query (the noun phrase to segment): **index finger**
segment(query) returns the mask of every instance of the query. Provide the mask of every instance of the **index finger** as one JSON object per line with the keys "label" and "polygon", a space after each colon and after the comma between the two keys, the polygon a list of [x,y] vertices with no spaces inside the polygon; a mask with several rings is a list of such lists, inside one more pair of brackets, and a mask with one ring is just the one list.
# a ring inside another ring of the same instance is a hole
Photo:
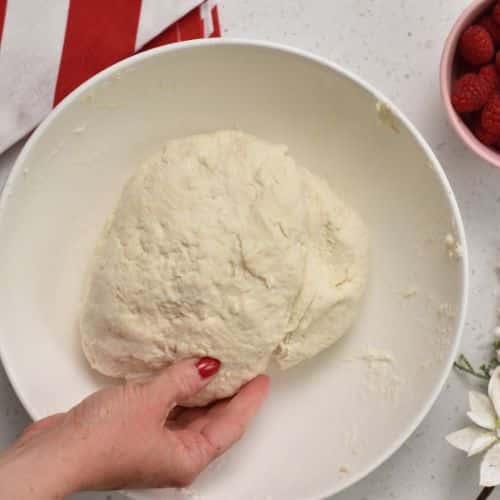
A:
{"label": "index finger", "polygon": [[201,431],[202,434],[213,448],[216,457],[225,451],[233,444],[240,439],[251,421],[260,408],[268,393],[269,389],[269,378],[264,375],[260,375],[245,385],[233,399],[226,404],[222,411],[214,412],[208,422]]}

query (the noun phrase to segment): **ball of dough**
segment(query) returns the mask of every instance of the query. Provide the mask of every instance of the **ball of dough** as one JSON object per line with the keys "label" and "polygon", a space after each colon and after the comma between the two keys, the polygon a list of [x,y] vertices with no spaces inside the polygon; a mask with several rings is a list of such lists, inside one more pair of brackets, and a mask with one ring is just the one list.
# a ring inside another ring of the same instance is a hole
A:
{"label": "ball of dough", "polygon": [[313,356],[336,341],[352,325],[365,286],[368,255],[367,233],[359,217],[333,195],[326,183],[297,165],[282,145],[272,145],[242,132],[221,131],[213,134],[193,136],[168,142],[160,153],[138,169],[126,184],[115,211],[105,229],[96,250],[80,321],[83,349],[92,367],[104,374],[114,377],[133,377],[147,375],[175,361],[189,357],[212,356],[222,361],[221,370],[201,393],[185,403],[189,405],[203,405],[232,395],[247,381],[266,370],[273,357],[284,369]]}

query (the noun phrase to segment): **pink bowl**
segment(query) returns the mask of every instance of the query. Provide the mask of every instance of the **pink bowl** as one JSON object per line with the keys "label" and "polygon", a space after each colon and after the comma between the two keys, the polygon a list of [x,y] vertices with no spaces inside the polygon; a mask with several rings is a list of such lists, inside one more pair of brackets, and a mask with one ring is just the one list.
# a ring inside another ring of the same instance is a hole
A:
{"label": "pink bowl", "polygon": [[442,55],[440,71],[440,78],[441,92],[447,116],[451,124],[457,133],[468,147],[478,155],[493,165],[500,168],[500,153],[482,144],[474,135],[462,119],[454,109],[451,103],[451,88],[457,74],[456,53],[458,41],[463,31],[469,26],[478,20],[482,14],[489,10],[495,2],[495,0],[475,0],[461,15],[455,23],[445,43]]}

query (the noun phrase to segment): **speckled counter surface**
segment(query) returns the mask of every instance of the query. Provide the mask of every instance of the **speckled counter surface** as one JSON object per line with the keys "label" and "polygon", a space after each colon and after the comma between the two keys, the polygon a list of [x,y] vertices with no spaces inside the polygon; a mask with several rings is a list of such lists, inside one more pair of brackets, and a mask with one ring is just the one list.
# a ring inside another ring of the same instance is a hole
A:
{"label": "speckled counter surface", "polygon": [[[494,269],[500,262],[500,172],[482,162],[466,150],[446,122],[439,95],[438,70],[441,47],[454,20],[469,1],[459,0],[331,0],[219,0],[223,36],[272,40],[308,50],[329,58],[357,73],[382,91],[400,107],[420,130],[438,155],[454,189],[465,221],[471,260],[471,290],[469,308],[462,348],[473,360],[482,360],[487,356],[491,331],[496,322],[496,306],[495,289],[499,287]],[[478,493],[478,460],[468,459],[445,443],[443,435],[464,425],[469,382],[452,372],[440,397],[423,423],[403,447],[387,462],[364,480],[334,498],[341,500],[474,500]],[[0,368],[0,447],[6,446],[29,421],[1,369]],[[20,149],[17,145],[0,157],[0,186],[5,178]],[[125,498],[115,493],[87,493],[73,497],[82,500],[121,500]],[[500,499],[500,489],[489,498]]]}

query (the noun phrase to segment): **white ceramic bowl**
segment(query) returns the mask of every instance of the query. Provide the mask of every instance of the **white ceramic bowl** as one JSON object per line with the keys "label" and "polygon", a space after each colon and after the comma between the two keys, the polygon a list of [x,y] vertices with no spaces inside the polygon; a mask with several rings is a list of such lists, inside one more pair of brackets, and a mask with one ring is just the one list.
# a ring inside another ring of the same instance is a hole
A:
{"label": "white ceramic bowl", "polygon": [[[0,352],[11,381],[27,410],[36,419],[67,408],[100,386],[104,381],[89,370],[79,347],[76,319],[85,269],[104,220],[114,206],[126,177],[168,138],[226,128],[240,128],[272,142],[288,143],[295,159],[326,179],[337,193],[360,212],[370,228],[373,250],[370,284],[361,317],[352,332],[327,352],[295,369],[273,375],[271,396],[247,435],[220,463],[203,474],[193,488],[206,500],[300,500],[324,498],[359,480],[397,449],[422,420],[441,389],[456,353],[465,310],[467,282],[467,257],[462,223],[451,188],[436,158],[415,128],[373,88],[326,60],[295,50],[267,43],[219,40],[197,41],[160,48],[132,57],[97,75],[66,98],[32,136],[19,157],[3,194],[0,212]],[[136,493],[135,498],[186,498],[186,492]],[[451,234],[462,248],[463,258],[451,258],[444,238]]]}

